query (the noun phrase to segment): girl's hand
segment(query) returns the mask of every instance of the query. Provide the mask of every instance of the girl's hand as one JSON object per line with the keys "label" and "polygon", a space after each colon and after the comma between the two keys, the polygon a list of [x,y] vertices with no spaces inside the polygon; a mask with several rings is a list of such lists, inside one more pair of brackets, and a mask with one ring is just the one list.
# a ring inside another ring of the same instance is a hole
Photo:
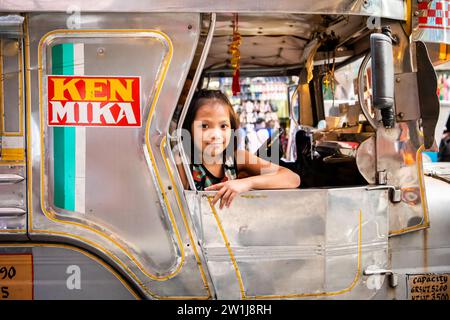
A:
{"label": "girl's hand", "polygon": [[231,180],[213,185],[209,187],[205,188],[205,191],[213,191],[218,190],[218,191],[214,198],[212,202],[214,206],[220,198],[220,209],[222,209],[225,205],[228,209],[233,199],[239,194],[251,190],[251,184],[249,179],[239,179],[235,180]]}

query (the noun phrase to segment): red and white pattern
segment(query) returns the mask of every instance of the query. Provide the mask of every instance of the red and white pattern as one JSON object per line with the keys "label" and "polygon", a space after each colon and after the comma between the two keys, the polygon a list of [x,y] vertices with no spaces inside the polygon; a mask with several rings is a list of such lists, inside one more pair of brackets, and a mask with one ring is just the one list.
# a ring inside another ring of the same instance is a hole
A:
{"label": "red and white pattern", "polygon": [[443,30],[446,29],[450,29],[450,0],[440,0],[428,1],[424,0],[424,1],[418,3],[419,15],[418,21],[418,25],[419,29],[439,29]]}

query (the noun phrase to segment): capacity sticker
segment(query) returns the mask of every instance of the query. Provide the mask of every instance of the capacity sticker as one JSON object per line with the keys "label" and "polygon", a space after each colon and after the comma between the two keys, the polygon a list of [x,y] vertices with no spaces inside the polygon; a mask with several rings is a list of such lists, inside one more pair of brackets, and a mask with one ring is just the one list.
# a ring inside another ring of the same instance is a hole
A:
{"label": "capacity sticker", "polygon": [[409,299],[414,300],[449,300],[450,290],[450,274],[419,274],[415,275],[408,275],[408,287]]}
{"label": "capacity sticker", "polygon": [[0,300],[33,300],[33,258],[32,254],[0,254]]}

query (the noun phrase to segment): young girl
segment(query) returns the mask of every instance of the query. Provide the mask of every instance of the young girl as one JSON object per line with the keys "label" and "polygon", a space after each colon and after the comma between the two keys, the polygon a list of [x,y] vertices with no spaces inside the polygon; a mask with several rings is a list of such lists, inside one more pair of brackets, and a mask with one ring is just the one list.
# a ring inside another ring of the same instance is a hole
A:
{"label": "young girl", "polygon": [[[185,148],[185,152],[190,151],[191,165],[193,177],[197,190],[218,191],[213,200],[213,204],[220,200],[220,208],[229,207],[234,198],[239,194],[254,189],[268,189],[297,188],[300,184],[300,176],[286,168],[273,164],[254,155],[245,150],[235,150],[234,132],[239,128],[239,121],[227,97],[219,91],[213,90],[201,90],[194,96],[183,126],[191,135],[190,148]],[[185,188],[189,184],[183,170],[181,175]]]}

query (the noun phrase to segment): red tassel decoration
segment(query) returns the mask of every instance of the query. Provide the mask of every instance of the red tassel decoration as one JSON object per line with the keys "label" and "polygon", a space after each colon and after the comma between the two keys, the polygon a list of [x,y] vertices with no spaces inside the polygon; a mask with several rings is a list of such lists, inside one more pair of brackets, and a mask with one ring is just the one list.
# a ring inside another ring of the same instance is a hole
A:
{"label": "red tassel decoration", "polygon": [[240,89],[240,81],[239,83],[240,75],[239,68],[238,68],[233,72],[232,85],[232,90],[233,96],[235,96],[239,93],[241,92]]}

